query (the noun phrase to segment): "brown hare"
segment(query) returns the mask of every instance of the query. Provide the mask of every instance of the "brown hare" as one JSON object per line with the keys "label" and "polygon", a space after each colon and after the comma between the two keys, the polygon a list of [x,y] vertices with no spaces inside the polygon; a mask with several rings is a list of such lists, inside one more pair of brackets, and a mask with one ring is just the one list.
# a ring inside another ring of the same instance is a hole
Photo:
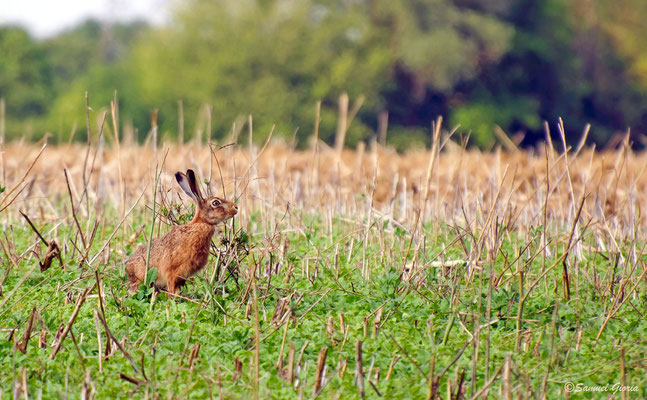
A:
{"label": "brown hare", "polygon": [[[165,289],[169,292],[177,294],[187,279],[202,269],[206,265],[210,251],[211,239],[215,232],[215,226],[219,223],[227,220],[237,214],[239,208],[232,202],[216,197],[203,198],[197,183],[194,171],[189,168],[186,173],[176,172],[175,177],[182,190],[194,201],[196,208],[194,218],[188,224],[175,226],[165,235],[152,241],[150,251],[149,268],[157,268],[158,274],[154,284],[157,289]],[[147,246],[141,244],[126,262],[126,268],[131,290],[136,290],[145,278],[147,250]]]}

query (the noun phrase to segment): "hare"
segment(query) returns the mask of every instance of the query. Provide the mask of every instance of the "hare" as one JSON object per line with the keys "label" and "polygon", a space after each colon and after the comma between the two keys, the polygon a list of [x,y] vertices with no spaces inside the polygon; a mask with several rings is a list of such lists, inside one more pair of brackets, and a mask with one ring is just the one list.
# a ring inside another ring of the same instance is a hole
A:
{"label": "hare", "polygon": [[[188,224],[175,226],[163,236],[152,241],[150,249],[149,268],[157,268],[158,274],[154,284],[157,289],[165,289],[169,292],[177,294],[187,279],[202,269],[206,265],[210,250],[211,239],[215,232],[215,225],[227,220],[237,214],[239,208],[232,202],[216,197],[204,198],[197,184],[194,170],[188,169],[186,173],[176,172],[175,177],[180,187],[194,202],[196,206],[195,216]],[[126,264],[126,269],[130,285],[130,290],[136,290],[144,279],[146,270],[147,246],[142,245],[131,255]]]}

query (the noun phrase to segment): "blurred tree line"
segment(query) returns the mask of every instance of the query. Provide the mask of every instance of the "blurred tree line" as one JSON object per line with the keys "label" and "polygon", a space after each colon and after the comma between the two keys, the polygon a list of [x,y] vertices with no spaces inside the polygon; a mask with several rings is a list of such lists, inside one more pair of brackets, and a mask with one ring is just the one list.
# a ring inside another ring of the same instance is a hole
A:
{"label": "blurred tree line", "polygon": [[262,140],[275,125],[275,133],[305,144],[314,131],[316,102],[321,101],[319,137],[331,143],[336,130],[339,95],[347,91],[352,106],[359,107],[346,136],[349,146],[371,137],[388,118],[388,141],[399,148],[430,143],[431,123],[439,114],[463,133],[471,132],[471,142],[487,148],[495,142],[494,127],[499,125],[507,134],[525,133],[524,143],[531,144],[544,138],[543,120],[553,125],[559,116],[564,117],[570,141],[577,139],[586,123],[592,123],[591,138],[601,144],[630,127],[637,134],[647,129],[647,45],[645,40],[647,5],[643,0],[624,0],[622,8],[610,0],[475,0],[186,0],[176,3],[171,23],[163,27],[151,27],[142,22],[108,24],[90,20],[53,38],[37,41],[19,27],[0,27],[0,96],[6,100],[6,136],[38,138],[47,131],[64,142],[75,130],[77,139],[85,136],[85,91],[89,92],[93,119],[118,95],[120,121],[135,128],[141,141],[150,128],[149,111],[159,109],[160,132],[170,138],[184,130],[187,137],[198,131],[215,140],[228,137],[234,123],[241,127],[250,113],[253,117],[255,139]]}

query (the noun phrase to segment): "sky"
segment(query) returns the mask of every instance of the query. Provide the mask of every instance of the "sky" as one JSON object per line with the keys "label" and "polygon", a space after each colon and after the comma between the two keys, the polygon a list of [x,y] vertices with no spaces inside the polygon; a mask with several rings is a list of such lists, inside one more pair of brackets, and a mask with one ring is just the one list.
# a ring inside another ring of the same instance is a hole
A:
{"label": "sky", "polygon": [[126,21],[139,18],[147,20],[153,23],[163,23],[168,17],[169,0],[18,0],[0,0],[0,25],[17,24],[27,28],[35,37],[42,38],[49,37],[69,28],[90,17],[112,21]]}

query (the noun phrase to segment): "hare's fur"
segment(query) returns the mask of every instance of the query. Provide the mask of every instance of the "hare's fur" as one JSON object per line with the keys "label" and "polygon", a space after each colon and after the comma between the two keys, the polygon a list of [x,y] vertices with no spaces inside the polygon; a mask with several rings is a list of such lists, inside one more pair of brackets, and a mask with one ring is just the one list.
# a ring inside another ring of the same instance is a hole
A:
{"label": "hare's fur", "polygon": [[[203,198],[195,179],[195,175],[192,170],[188,170],[186,174],[176,172],[176,179],[185,193],[191,197],[196,204],[196,212],[192,221],[188,224],[175,226],[163,236],[151,241],[149,268],[157,268],[158,274],[153,286],[159,289],[164,289],[176,294],[187,279],[202,269],[206,265],[210,251],[211,239],[215,232],[215,225],[232,217],[238,212],[235,203],[216,197]],[[136,290],[145,279],[146,269],[147,246],[141,244],[125,264],[131,290]]]}

